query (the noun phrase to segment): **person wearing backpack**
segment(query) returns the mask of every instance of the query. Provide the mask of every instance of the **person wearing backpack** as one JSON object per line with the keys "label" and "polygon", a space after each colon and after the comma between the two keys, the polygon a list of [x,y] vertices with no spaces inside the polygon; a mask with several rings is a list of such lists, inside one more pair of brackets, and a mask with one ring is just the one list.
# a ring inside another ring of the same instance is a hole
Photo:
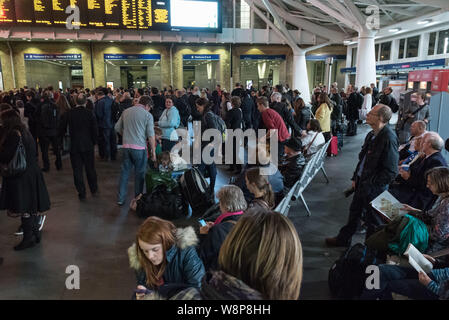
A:
{"label": "person wearing backpack", "polygon": [[[203,98],[198,98],[195,102],[198,113],[201,114],[201,138],[207,129],[216,129],[222,131],[219,125],[219,120],[223,121],[210,110],[210,105],[208,100]],[[213,196],[214,194],[215,184],[216,180],[217,172],[215,161],[210,164],[205,164],[201,156],[201,164],[199,169],[203,173],[207,172],[210,178],[210,191]],[[201,141],[201,155],[204,149],[211,143],[206,141]],[[214,158],[214,149],[212,149],[210,155]]]}
{"label": "person wearing backpack", "polygon": [[347,108],[348,129],[347,136],[355,136],[357,133],[357,123],[356,123],[359,118],[359,110],[361,107],[363,103],[363,96],[361,96],[361,94],[357,92],[357,88],[351,86],[349,89],[350,90],[350,94],[348,99],[347,100]]}
{"label": "person wearing backpack", "polygon": [[396,113],[399,109],[399,105],[398,105],[396,100],[392,95],[393,90],[392,89],[391,87],[388,87],[383,90],[383,94],[380,96],[379,100],[379,104],[383,104],[389,106],[393,113]]}
{"label": "person wearing backpack", "polygon": [[[241,101],[240,97],[234,96],[231,100],[232,109],[227,112],[226,117],[226,125],[228,129],[235,130],[240,129],[244,130],[243,113],[241,107]],[[228,170],[237,174],[241,172],[242,166],[241,164],[237,164],[237,158],[240,147],[239,142],[242,142],[237,137],[233,137],[232,145],[233,155],[233,161]]]}
{"label": "person wearing backpack", "polygon": [[41,107],[38,110],[38,133],[42,156],[43,163],[43,167],[42,171],[47,172],[50,170],[50,166],[48,153],[50,144],[52,145],[53,151],[56,157],[55,165],[57,170],[62,170],[62,160],[59,140],[58,135],[58,130],[60,118],[59,110],[53,99],[53,95],[51,91],[46,91],[43,95]]}

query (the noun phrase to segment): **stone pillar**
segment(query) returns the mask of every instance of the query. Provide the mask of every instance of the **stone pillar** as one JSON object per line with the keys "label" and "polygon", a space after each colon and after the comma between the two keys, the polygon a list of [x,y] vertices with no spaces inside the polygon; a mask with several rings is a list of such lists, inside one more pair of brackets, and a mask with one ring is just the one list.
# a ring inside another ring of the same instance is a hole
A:
{"label": "stone pillar", "polygon": [[306,104],[311,102],[310,91],[308,79],[307,67],[306,62],[305,52],[298,54],[293,53],[293,63],[292,82],[291,89],[297,89],[301,93],[300,97],[303,99]]}
{"label": "stone pillar", "polygon": [[372,83],[376,83],[376,71],[375,48],[375,32],[369,31],[363,30],[365,31],[360,31],[358,39],[357,63],[356,66],[356,79],[355,84],[359,89],[363,86],[368,86]]}

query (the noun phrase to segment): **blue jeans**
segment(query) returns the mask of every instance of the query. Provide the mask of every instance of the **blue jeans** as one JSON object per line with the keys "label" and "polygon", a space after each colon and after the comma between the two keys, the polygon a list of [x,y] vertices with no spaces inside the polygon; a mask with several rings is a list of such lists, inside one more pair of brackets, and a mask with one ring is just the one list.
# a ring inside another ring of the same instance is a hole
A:
{"label": "blue jeans", "polygon": [[135,176],[135,196],[136,196],[143,192],[144,184],[144,180],[146,171],[147,163],[147,150],[139,150],[124,148],[123,151],[123,161],[121,167],[121,173],[119,183],[118,203],[124,203],[126,199],[128,180],[130,173],[132,167],[134,166]]}
{"label": "blue jeans", "polygon": [[[387,300],[392,300],[392,292],[417,300],[435,300],[439,297],[436,295],[419,282],[418,278],[418,274],[416,270],[410,267],[406,267],[394,265],[379,265],[380,277],[380,288],[371,290],[365,289],[364,290],[361,296],[361,300],[372,300],[376,299]],[[434,280],[433,274],[429,274],[429,277]]]}

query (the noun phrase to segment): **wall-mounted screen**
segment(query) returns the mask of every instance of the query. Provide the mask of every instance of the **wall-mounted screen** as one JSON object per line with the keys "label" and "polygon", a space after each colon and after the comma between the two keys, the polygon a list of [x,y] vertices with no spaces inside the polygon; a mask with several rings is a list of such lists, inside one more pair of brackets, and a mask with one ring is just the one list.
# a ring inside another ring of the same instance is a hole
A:
{"label": "wall-mounted screen", "polygon": [[170,23],[173,28],[179,27],[180,28],[196,28],[219,29],[219,6],[217,1],[180,0],[171,0],[170,9],[171,16],[170,17]]}
{"label": "wall-mounted screen", "polygon": [[184,30],[193,31],[222,32],[220,0],[0,0],[0,26],[47,26],[73,29],[74,28],[149,30],[180,31]]}

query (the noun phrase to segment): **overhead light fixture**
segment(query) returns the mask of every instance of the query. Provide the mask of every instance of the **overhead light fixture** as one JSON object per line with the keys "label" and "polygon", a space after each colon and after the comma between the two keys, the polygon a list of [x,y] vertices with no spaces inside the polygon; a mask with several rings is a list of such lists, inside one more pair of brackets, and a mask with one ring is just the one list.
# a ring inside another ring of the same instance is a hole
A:
{"label": "overhead light fixture", "polygon": [[401,31],[401,28],[393,28],[388,30],[390,31],[388,32],[396,32]]}
{"label": "overhead light fixture", "polygon": [[423,19],[425,20],[418,21],[419,26],[420,25],[427,24],[433,21],[431,20],[433,19]]}
{"label": "overhead light fixture", "polygon": [[190,43],[190,41],[186,41],[186,43]]}
{"label": "overhead light fixture", "polygon": [[91,39],[88,39],[88,41],[91,41]]}
{"label": "overhead light fixture", "polygon": [[202,42],[206,44],[207,44],[207,41]]}
{"label": "overhead light fixture", "polygon": [[148,43],[152,43],[152,41],[148,41]]}
{"label": "overhead light fixture", "polygon": [[115,42],[111,40],[108,42],[112,43]]}
{"label": "overhead light fixture", "polygon": [[47,41],[50,39],[46,38],[44,39]]}
{"label": "overhead light fixture", "polygon": [[22,40],[27,40],[27,38],[22,38]]}
{"label": "overhead light fixture", "polygon": [[347,45],[352,42],[351,41],[351,40],[345,40],[342,42],[346,45]]}

